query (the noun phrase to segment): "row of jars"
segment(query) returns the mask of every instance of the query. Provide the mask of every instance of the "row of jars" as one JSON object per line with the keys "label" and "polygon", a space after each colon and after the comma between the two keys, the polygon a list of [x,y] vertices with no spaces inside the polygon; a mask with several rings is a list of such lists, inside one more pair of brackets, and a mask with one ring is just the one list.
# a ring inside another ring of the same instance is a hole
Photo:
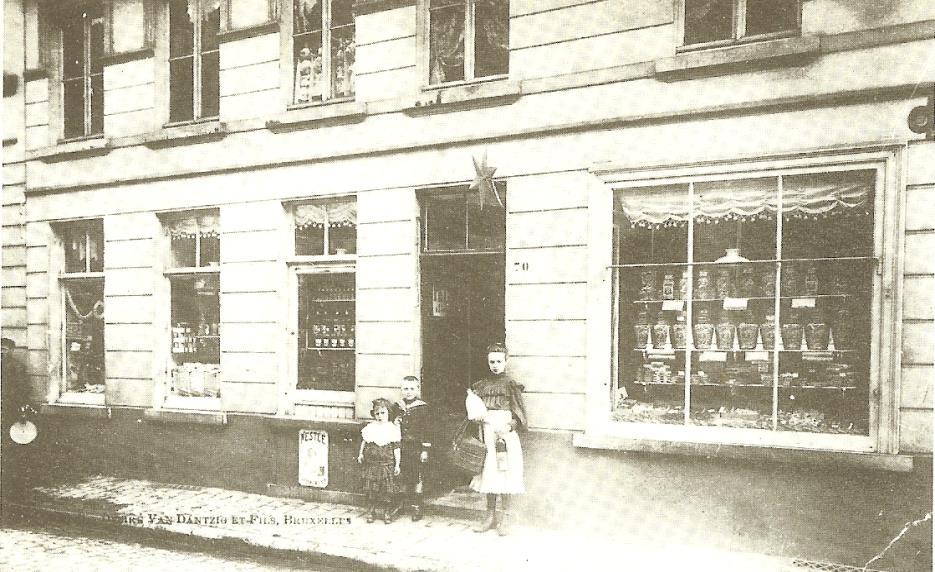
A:
{"label": "row of jars", "polygon": [[[722,299],[730,297],[746,298],[764,296],[768,297],[775,295],[775,268],[770,264],[734,264],[713,269],[700,267],[695,269],[694,294],[695,299]],[[820,294],[832,294],[839,295],[847,293],[847,280],[843,274],[836,275],[824,285],[819,278],[818,266],[814,263],[807,263],[803,265],[787,264],[782,267],[781,289],[784,296],[816,296]],[[649,268],[640,272],[640,285],[639,298],[643,300],[667,300],[686,299],[688,295],[688,271],[667,270],[660,272]]]}
{"label": "row of jars", "polygon": [[[728,351],[738,348],[742,350],[754,350],[759,346],[766,350],[774,350],[776,328],[775,315],[767,315],[762,323],[756,322],[751,312],[743,312],[739,321],[735,324],[728,312],[721,312],[718,323],[713,324],[708,309],[700,309],[697,314],[697,320],[691,329],[691,340],[695,349],[702,350],[714,349]],[[634,329],[636,349],[644,349],[651,344],[654,349],[683,349],[688,345],[689,332],[684,313],[678,313],[675,323],[670,323],[663,312],[657,313],[655,324],[649,324],[648,311],[644,310],[639,313]],[[781,347],[787,350],[801,350],[804,343],[807,350],[828,350],[832,339],[831,325],[816,311],[802,319],[795,313],[790,314],[789,321],[780,325]],[[842,308],[835,313],[834,350],[850,349],[848,313]]]}

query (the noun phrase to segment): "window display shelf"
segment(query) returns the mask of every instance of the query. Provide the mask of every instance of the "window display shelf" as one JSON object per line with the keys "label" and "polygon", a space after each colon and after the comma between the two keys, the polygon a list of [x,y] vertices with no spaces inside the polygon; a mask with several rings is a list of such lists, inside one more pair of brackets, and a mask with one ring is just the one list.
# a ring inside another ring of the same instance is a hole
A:
{"label": "window display shelf", "polygon": [[806,349],[787,349],[779,348],[778,350],[762,348],[722,350],[714,349],[682,348],[633,348],[633,352],[645,353],[650,357],[662,357],[666,355],[670,355],[676,352],[683,352],[711,354],[732,354],[750,352],[760,353],[764,352],[769,353],[777,352],[790,354],[819,355],[855,353],[859,350],[851,349],[830,349],[820,350],[816,349],[812,350]]}
{"label": "window display shelf", "polygon": [[309,299],[308,302],[311,303],[329,303],[334,302],[351,303],[356,301],[353,299],[339,298],[341,299]]}
{"label": "window display shelf", "polygon": [[316,351],[320,352],[327,351],[325,352],[342,351],[353,351],[357,348],[351,347],[323,348],[307,347],[303,350],[310,352]]}
{"label": "window display shelf", "polygon": [[[637,299],[632,301],[632,304],[658,304],[689,301],[693,303],[711,303],[718,302],[723,303],[726,298],[694,298],[692,299]],[[822,299],[846,299],[855,297],[855,294],[816,294],[812,295],[800,295],[792,296],[786,295],[778,296],[780,300]],[[731,299],[753,301],[774,301],[776,298],[772,296],[739,296],[726,299]]]}
{"label": "window display shelf", "polygon": [[[780,385],[778,389],[787,390],[807,389],[828,390],[834,390],[843,392],[860,389],[858,386],[806,385]],[[763,388],[772,389],[773,385],[755,384],[723,383],[692,383],[692,387],[744,388]],[[661,386],[684,387],[684,382],[652,382],[634,381],[633,384],[646,387],[655,386]]]}

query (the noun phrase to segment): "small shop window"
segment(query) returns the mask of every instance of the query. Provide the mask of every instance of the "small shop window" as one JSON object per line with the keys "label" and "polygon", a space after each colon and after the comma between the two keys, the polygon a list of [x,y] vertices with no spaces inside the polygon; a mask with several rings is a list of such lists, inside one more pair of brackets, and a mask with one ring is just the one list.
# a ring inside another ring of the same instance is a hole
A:
{"label": "small shop window", "polygon": [[297,389],[353,392],[355,388],[356,284],[354,272],[339,273],[303,273],[298,276],[298,370]]}
{"label": "small shop window", "polygon": [[434,190],[423,194],[421,200],[422,252],[478,251],[503,251],[505,238],[506,188],[504,182],[494,182],[493,187],[482,197],[479,191],[463,188]]}
{"label": "small shop window", "polygon": [[169,244],[167,278],[169,282],[170,304],[171,356],[169,394],[173,396],[215,398],[220,397],[220,299],[219,295],[220,259],[219,217],[217,211],[200,211],[167,216],[163,221]]}
{"label": "small shop window", "polygon": [[169,112],[170,122],[178,122],[219,116],[219,48],[218,35],[220,23],[220,0],[169,0]]}
{"label": "small shop window", "polygon": [[60,280],[63,305],[62,365],[63,387],[64,394],[98,394],[103,398],[105,384],[104,371],[104,291],[103,262],[104,248],[103,225],[101,219],[68,222],[55,229],[62,248],[63,271]]}
{"label": "small shop window", "polygon": [[429,84],[435,84],[478,79],[486,77],[508,74],[509,68],[509,0],[426,0],[428,7],[428,27]]}
{"label": "small shop window", "polygon": [[870,433],[871,313],[876,263],[874,233],[876,170],[771,175],[733,180],[698,180],[675,185],[620,190],[617,196],[615,220],[617,335],[617,389],[614,417],[622,421],[865,436]]}
{"label": "small shop window", "polygon": [[99,5],[89,4],[83,9],[61,18],[63,134],[65,140],[102,133],[104,113],[103,59],[104,51],[104,19]]}
{"label": "small shop window", "polygon": [[357,204],[354,198],[295,205],[293,213],[295,241],[295,255],[300,256],[339,256],[357,254]]}
{"label": "small shop window", "polygon": [[353,0],[293,0],[293,39],[294,86],[293,103],[300,104],[336,98],[348,98],[354,96],[355,34],[355,24],[353,10]]}
{"label": "small shop window", "polygon": [[798,32],[799,24],[800,0],[683,0],[684,46],[727,42],[752,37],[761,37]]}

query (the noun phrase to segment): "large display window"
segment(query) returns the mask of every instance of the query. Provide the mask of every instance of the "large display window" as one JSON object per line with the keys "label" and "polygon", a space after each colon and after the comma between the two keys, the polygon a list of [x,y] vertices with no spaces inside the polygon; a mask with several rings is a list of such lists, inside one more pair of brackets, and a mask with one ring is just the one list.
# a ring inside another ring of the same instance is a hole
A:
{"label": "large display window", "polygon": [[875,168],[816,172],[765,173],[761,175],[699,178],[619,190],[615,197],[616,389],[613,416],[617,421],[786,432],[871,436],[874,412],[871,396],[874,289],[879,260],[875,226],[879,171]]}

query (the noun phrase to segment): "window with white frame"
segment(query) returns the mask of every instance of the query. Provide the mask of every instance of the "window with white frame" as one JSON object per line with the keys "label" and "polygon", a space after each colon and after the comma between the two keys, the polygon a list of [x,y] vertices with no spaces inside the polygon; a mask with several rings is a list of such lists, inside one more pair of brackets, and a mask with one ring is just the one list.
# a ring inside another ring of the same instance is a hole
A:
{"label": "window with white frame", "polygon": [[62,79],[63,138],[70,139],[103,133],[104,99],[103,74],[104,37],[105,31],[103,12],[98,4],[90,3],[61,18]]}
{"label": "window with white frame", "polygon": [[312,256],[321,257],[308,264],[297,267],[296,295],[297,313],[297,370],[296,389],[300,391],[353,392],[355,388],[356,344],[356,276],[353,262],[341,257],[355,254],[357,250],[357,207],[355,198],[344,198],[327,201],[298,204],[293,207],[295,251],[297,256]]}
{"label": "window with white frame", "polygon": [[62,390],[66,396],[78,394],[97,395],[102,399],[105,388],[104,304],[103,250],[103,225],[100,219],[67,222],[56,227],[57,236],[62,247],[63,269],[60,277],[61,295],[63,303],[62,368]]}
{"label": "window with white frame", "polygon": [[786,35],[797,32],[800,26],[800,0],[682,0],[683,45],[688,46],[729,43],[737,40],[766,38]]}
{"label": "window with white frame", "polygon": [[169,26],[169,122],[177,122],[216,117],[219,112],[219,48],[218,35],[220,24],[220,0],[168,0]]}
{"label": "window with white frame", "polygon": [[423,0],[427,15],[428,39],[427,43],[429,83],[435,85],[449,82],[466,81],[507,74],[509,70],[509,0]]}
{"label": "window with white frame", "polygon": [[353,0],[293,0],[292,38],[294,82],[293,103],[300,104],[338,98],[348,98],[354,96],[355,30]]}
{"label": "window with white frame", "polygon": [[217,211],[201,211],[176,214],[163,218],[163,224],[169,244],[169,266],[165,273],[169,282],[170,300],[171,362],[171,382],[168,390],[169,396],[220,398],[220,305],[219,289],[220,267],[220,247]]}

